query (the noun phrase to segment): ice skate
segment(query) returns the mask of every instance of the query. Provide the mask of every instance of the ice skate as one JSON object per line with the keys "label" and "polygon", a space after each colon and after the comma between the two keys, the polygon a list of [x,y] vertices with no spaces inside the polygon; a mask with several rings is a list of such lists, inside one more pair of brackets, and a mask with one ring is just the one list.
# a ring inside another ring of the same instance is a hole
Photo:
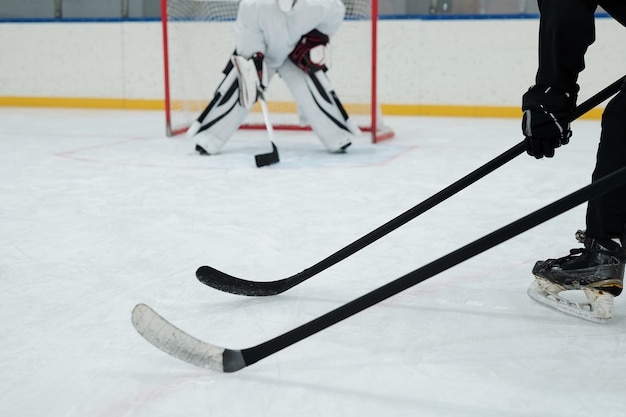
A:
{"label": "ice skate", "polygon": [[[599,240],[587,238],[580,231],[576,234],[578,239],[584,242],[584,248],[572,249],[569,255],[561,258],[538,261],[533,268],[535,280],[528,289],[528,293],[531,298],[539,302],[564,312],[593,322],[604,323],[613,317],[613,299],[623,291],[624,264],[626,257],[624,250],[619,243],[612,240]],[[562,294],[567,291],[582,292],[586,300],[578,301],[569,295],[574,294]]]}

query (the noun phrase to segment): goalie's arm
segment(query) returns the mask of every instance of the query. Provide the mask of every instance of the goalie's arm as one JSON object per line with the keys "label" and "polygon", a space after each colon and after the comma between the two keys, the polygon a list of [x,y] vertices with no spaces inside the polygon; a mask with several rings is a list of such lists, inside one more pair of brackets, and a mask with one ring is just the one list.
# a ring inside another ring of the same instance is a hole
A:
{"label": "goalie's arm", "polygon": [[258,6],[257,2],[247,1],[242,1],[239,6],[238,13],[234,28],[235,36],[235,46],[238,54],[249,59],[255,53],[259,52],[265,55],[267,52],[266,40],[263,31],[259,25]]}
{"label": "goalie's arm", "polygon": [[335,0],[330,4],[324,17],[319,24],[315,25],[315,29],[325,34],[330,37],[332,37],[336,34],[340,27],[344,19],[346,10],[343,2],[339,0]]}
{"label": "goalie's arm", "polygon": [[305,72],[311,74],[321,70],[326,71],[329,60],[329,45],[330,39],[339,29],[343,21],[345,14],[345,7],[342,1],[337,0],[329,3],[322,18],[318,22],[313,29],[304,34],[289,55],[289,59]]}

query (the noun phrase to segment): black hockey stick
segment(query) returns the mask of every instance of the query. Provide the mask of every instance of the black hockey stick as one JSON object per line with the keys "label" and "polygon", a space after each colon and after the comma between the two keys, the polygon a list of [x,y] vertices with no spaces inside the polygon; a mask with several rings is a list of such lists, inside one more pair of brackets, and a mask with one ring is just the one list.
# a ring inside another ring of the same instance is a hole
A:
{"label": "black hockey stick", "polygon": [[253,364],[279,351],[338,323],[403,291],[510,239],[589,200],[626,184],[626,167],[619,170],[524,217],[397,279],[292,330],[252,347],[240,350],[223,348],[197,339],[174,326],[145,304],[138,304],[133,310],[131,319],[135,328],[147,341],[172,356],[194,365],[222,372],[234,372]]}
{"label": "black hockey stick", "polygon": [[[525,151],[526,145],[523,141],[507,151],[446,188],[369,233],[305,270],[289,277],[279,280],[263,282],[246,280],[232,276],[209,266],[201,266],[196,272],[197,279],[204,284],[222,291],[240,295],[253,296],[268,296],[280,294],[310,278],[350,256],[432,208],[510,161]],[[576,107],[569,120],[575,120],[618,92],[624,81],[623,77]]]}

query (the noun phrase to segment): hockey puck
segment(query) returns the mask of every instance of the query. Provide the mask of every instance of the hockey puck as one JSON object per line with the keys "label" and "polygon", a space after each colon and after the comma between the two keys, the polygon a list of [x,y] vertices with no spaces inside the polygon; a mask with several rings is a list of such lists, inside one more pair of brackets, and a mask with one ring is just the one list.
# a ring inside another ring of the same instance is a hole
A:
{"label": "hockey puck", "polygon": [[279,157],[277,148],[273,142],[271,142],[273,149],[271,153],[261,154],[255,155],[256,166],[260,168],[261,167],[271,165],[279,162]]}

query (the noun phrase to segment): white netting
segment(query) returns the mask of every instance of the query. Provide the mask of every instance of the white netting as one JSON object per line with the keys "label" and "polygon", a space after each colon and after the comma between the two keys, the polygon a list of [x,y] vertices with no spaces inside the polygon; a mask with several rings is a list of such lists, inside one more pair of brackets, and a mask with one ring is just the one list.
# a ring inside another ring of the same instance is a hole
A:
{"label": "white netting", "polygon": [[[169,106],[168,113],[168,130],[175,133],[185,130],[210,101],[223,76],[222,72],[235,48],[234,27],[239,1],[187,0],[161,0],[166,3],[167,13],[164,17],[164,32],[166,36],[167,58],[166,62]],[[338,32],[331,41],[331,66],[328,75],[341,101],[360,127],[367,130],[372,127],[371,109],[372,97],[372,50],[373,26],[371,17],[372,0],[343,0],[346,5],[346,18]],[[266,93],[266,97],[271,115],[272,123],[278,128],[289,126],[298,128],[299,124],[295,103],[280,77],[274,77]],[[257,104],[246,121],[246,125],[264,125],[261,111]]]}

